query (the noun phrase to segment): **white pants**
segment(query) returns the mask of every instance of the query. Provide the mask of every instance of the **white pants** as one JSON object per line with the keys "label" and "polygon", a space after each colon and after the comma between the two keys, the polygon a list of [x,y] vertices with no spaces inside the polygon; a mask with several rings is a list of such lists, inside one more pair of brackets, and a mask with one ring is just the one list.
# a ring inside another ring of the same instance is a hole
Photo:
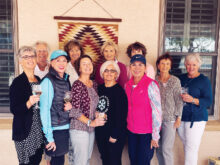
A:
{"label": "white pants", "polygon": [[198,155],[199,148],[201,140],[205,127],[206,123],[205,121],[195,122],[194,123],[191,129],[190,126],[191,122],[184,122],[182,121],[180,126],[178,129],[178,133],[182,141],[184,146],[185,160],[185,165],[197,165]]}
{"label": "white pants", "polygon": [[77,130],[72,129],[74,130],[70,130],[70,134],[71,146],[70,151],[72,151],[72,153],[73,154],[69,155],[69,164],[72,165],[89,165],[89,161],[90,161],[93,149],[94,144],[94,140],[95,136],[94,131],[92,132],[90,132]]}

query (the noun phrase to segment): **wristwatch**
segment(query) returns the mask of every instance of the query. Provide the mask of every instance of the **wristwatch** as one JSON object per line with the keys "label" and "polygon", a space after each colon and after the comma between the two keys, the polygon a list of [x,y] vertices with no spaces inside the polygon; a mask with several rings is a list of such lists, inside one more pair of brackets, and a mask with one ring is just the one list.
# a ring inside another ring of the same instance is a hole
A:
{"label": "wristwatch", "polygon": [[87,123],[88,128],[89,127],[91,123],[91,122],[90,118]]}

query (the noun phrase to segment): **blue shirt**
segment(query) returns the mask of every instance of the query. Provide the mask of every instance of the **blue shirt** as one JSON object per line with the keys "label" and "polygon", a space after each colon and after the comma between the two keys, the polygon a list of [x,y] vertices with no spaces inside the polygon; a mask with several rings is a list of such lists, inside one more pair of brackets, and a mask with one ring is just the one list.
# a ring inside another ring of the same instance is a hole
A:
{"label": "blue shirt", "polygon": [[179,77],[181,82],[181,86],[184,87],[188,87],[188,93],[194,98],[199,99],[199,105],[191,104],[193,103],[188,103],[183,107],[182,120],[183,121],[191,121],[192,123],[195,121],[207,121],[208,119],[208,113],[207,109],[212,103],[212,90],[210,81],[207,77],[202,74],[201,73],[198,77],[192,78],[188,78],[187,74],[184,74]]}

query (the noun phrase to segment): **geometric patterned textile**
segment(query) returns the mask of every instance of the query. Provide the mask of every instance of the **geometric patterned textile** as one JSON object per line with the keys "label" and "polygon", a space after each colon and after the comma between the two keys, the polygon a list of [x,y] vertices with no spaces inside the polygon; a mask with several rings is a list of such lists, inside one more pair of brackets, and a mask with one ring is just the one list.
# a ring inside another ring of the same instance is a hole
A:
{"label": "geometric patterned textile", "polygon": [[103,58],[100,54],[100,49],[104,42],[109,41],[111,41],[118,45],[118,25],[116,24],[102,24],[84,23],[64,22],[58,22],[59,48],[63,50],[65,43],[72,39],[74,39],[78,40],[83,47],[84,49],[85,54],[89,55],[93,60],[96,66],[99,63],[103,62]]}

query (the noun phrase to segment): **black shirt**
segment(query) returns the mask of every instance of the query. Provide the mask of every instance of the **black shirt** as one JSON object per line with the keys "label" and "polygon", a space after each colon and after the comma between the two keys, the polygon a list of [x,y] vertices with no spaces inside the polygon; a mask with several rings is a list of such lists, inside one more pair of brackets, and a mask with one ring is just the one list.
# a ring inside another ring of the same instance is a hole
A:
{"label": "black shirt", "polygon": [[123,134],[124,135],[126,129],[127,123],[126,123],[128,108],[128,103],[126,94],[124,90],[119,84],[115,84],[115,85],[111,87],[107,87],[106,88],[104,84],[98,86],[99,104],[98,102],[97,110],[101,112],[105,112],[107,115],[107,121],[105,125],[101,127],[97,127],[96,129],[96,133],[107,134],[113,138],[117,139],[118,138]]}

